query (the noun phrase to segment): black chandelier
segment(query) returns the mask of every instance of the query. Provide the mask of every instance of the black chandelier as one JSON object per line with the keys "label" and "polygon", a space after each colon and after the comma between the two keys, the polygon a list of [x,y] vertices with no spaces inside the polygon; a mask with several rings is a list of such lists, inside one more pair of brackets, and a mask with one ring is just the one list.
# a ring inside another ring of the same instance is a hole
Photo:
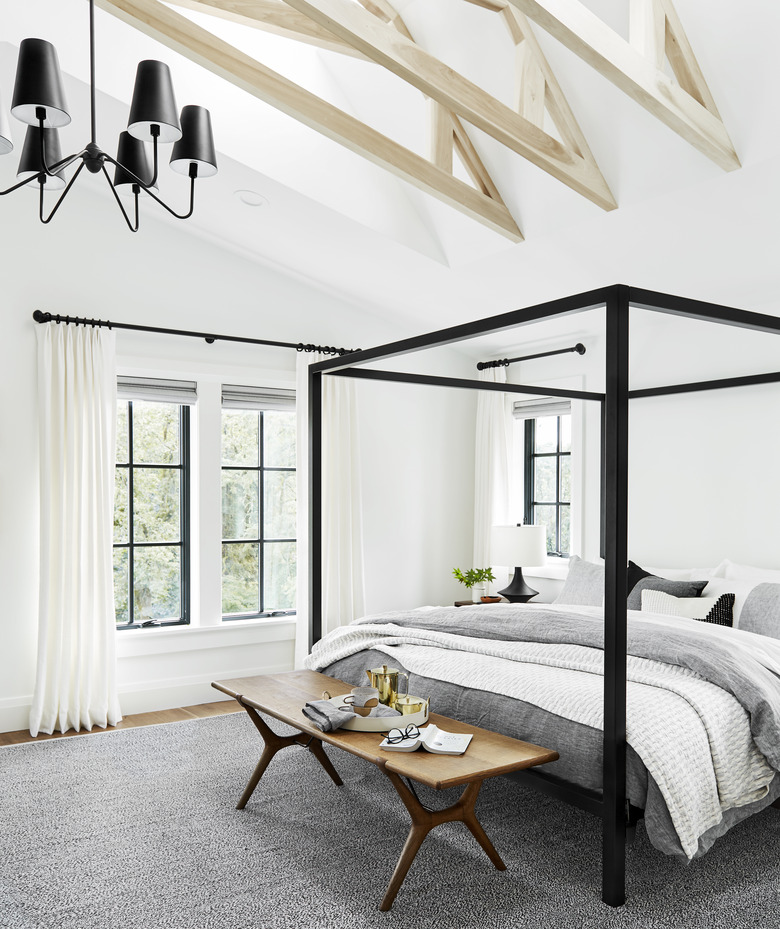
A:
{"label": "black chandelier", "polygon": [[[127,129],[120,133],[116,159],[103,151],[96,142],[96,106],[94,0],[89,0],[91,141],[81,151],[63,158],[57,130],[70,123],[57,53],[54,45],[42,39],[28,38],[21,42],[11,109],[12,115],[28,126],[17,173],[20,182],[0,192],[1,197],[37,180],[39,187],[39,219],[45,224],[50,222],[83,169],[104,175],[129,228],[134,232],[139,228],[139,196],[142,190],[178,219],[187,219],[193,214],[195,179],[216,175],[217,165],[209,111],[201,106],[185,106],[178,115],[169,69],[165,63],[152,60],[141,61],[138,65]],[[190,178],[189,210],[179,214],[158,197],[158,147],[160,143],[173,143],[170,165],[171,169]],[[0,155],[13,151],[11,134],[0,111]],[[64,189],[48,216],[44,210],[44,191]],[[134,217],[132,221],[118,195],[120,189],[129,190],[134,200]],[[74,175],[66,182],[65,169],[80,161]],[[114,178],[110,177],[107,165],[114,165]],[[151,159],[147,145],[150,141],[152,145]]]}

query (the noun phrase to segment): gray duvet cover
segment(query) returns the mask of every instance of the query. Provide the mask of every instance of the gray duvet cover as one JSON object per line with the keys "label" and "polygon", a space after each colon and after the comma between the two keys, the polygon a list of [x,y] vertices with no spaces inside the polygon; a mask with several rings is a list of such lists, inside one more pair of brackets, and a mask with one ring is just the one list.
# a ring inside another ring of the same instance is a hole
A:
{"label": "gray duvet cover", "polygon": [[[600,792],[602,780],[602,732],[516,699],[412,674],[409,681],[410,692],[430,696],[433,711],[558,750],[561,758],[545,770],[572,783]],[[660,631],[649,623],[636,619],[629,622],[628,653],[686,667],[733,694],[748,712],[755,741],[774,769],[780,769],[780,683],[775,675],[723,641],[712,640],[688,628]],[[524,608],[495,610],[476,607],[456,610],[449,608],[365,617],[360,623],[387,623],[471,637],[510,641],[561,642],[603,648],[603,620],[595,617]],[[662,794],[639,757],[629,746],[627,752],[627,795],[633,805],[644,809],[647,834],[654,845],[666,854],[685,857]],[[383,664],[399,664],[390,654],[374,649],[347,656],[321,669],[326,673],[354,684],[366,682],[365,669]],[[705,852],[715,840],[737,822],[772,803],[780,794],[780,778],[774,778],[765,797],[745,806],[725,810],[722,821],[700,836],[697,856]]]}

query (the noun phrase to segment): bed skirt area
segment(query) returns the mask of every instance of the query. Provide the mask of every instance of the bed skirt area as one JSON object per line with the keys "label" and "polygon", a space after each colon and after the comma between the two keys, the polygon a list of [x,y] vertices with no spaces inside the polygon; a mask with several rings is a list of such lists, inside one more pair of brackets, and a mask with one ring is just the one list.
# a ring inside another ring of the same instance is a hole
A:
{"label": "bed skirt area", "polygon": [[[603,735],[601,731],[547,711],[527,702],[410,673],[409,678],[409,693],[431,698],[431,710],[472,724],[556,750],[560,755],[560,759],[545,766],[545,771],[571,783],[600,793],[602,784]],[[626,757],[626,793],[631,805],[644,810],[645,824],[650,842],[662,852],[687,861],[661,792],[639,757],[629,744]],[[355,685],[367,683],[366,669],[384,664],[406,670],[396,658],[380,650],[373,649],[360,652],[337,661],[322,669],[322,673]],[[724,811],[722,821],[701,836],[695,858],[707,851],[716,839],[738,822],[773,803],[780,795],[780,777],[775,777],[765,798],[745,806]]]}

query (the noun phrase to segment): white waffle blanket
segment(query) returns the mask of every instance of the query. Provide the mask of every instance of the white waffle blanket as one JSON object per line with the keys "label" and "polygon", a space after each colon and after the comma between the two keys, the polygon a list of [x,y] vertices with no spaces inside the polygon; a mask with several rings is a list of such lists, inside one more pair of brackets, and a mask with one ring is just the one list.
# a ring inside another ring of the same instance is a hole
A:
{"label": "white waffle blanket", "polygon": [[[639,755],[663,795],[684,852],[690,859],[696,852],[700,835],[721,821],[723,809],[745,805],[764,796],[775,773],[753,742],[748,714],[733,696],[689,669],[629,655],[627,666],[627,741]],[[343,626],[317,644],[305,665],[316,670],[360,651],[375,648],[393,654],[404,668],[416,674],[525,701],[557,715],[597,729],[603,729],[603,651],[579,645],[500,641],[397,626],[390,622]]]}

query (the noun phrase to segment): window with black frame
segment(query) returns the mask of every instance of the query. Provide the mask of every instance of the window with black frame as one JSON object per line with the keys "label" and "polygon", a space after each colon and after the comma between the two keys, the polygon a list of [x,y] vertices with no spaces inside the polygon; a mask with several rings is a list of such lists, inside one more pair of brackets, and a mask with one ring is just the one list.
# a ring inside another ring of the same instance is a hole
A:
{"label": "window with black frame", "polygon": [[113,560],[116,622],[118,629],[189,623],[189,563],[190,405],[196,399],[196,385],[192,382],[139,378],[119,378],[118,383]]}
{"label": "window with black frame", "polygon": [[222,391],[222,609],[224,620],[230,620],[294,614],[296,606],[297,549],[296,544],[296,419],[294,390],[264,389],[224,385]]}
{"label": "window with black frame", "polygon": [[524,422],[524,522],[544,526],[546,530],[548,555],[567,557],[571,547],[571,492],[572,484],[571,461],[571,406],[569,401],[544,400],[522,401],[514,405],[515,416]]}

